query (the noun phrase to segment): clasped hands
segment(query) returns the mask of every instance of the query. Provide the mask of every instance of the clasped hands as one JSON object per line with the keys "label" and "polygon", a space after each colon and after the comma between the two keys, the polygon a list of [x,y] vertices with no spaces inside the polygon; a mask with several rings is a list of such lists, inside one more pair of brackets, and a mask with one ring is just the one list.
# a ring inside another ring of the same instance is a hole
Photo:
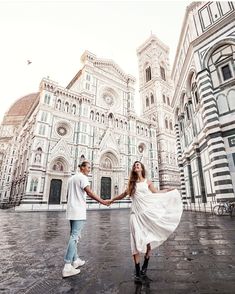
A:
{"label": "clasped hands", "polygon": [[113,201],[110,199],[105,199],[107,200],[103,200],[102,203],[103,205],[110,206],[111,205]]}

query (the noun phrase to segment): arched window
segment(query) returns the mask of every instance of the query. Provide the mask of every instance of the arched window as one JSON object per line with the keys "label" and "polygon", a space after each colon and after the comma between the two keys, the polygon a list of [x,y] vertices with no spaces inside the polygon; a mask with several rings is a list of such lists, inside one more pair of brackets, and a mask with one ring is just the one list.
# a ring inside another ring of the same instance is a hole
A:
{"label": "arched window", "polygon": [[199,102],[199,98],[198,93],[196,81],[195,75],[194,73],[191,79],[190,87],[191,89],[191,93],[194,103],[194,107],[196,107],[197,106]]}
{"label": "arched window", "polygon": [[49,94],[45,94],[44,99],[44,103],[46,104],[50,104],[50,95]]}
{"label": "arched window", "polygon": [[101,118],[101,122],[104,123],[104,114],[102,114]]}
{"label": "arched window", "polygon": [[234,56],[233,58],[235,51],[235,45],[228,44],[224,44],[218,48],[213,51],[208,61],[208,68],[210,72],[211,76],[211,78],[214,88],[218,87],[221,84],[233,79],[235,75],[234,66],[233,67],[234,60],[233,62]]}
{"label": "arched window", "polygon": [[139,134],[140,129],[138,125],[137,128],[137,134]]}
{"label": "arched window", "polygon": [[168,129],[168,121],[166,117],[165,122],[165,128]]}
{"label": "arched window", "polygon": [[196,106],[199,102],[199,98],[197,88],[196,88],[194,92],[194,97]]}
{"label": "arched window", "polygon": [[173,130],[173,125],[171,120],[169,124],[170,130]]}
{"label": "arched window", "polygon": [[77,105],[73,104],[72,109],[72,114],[74,114],[75,116],[76,112],[76,106]]}
{"label": "arched window", "polygon": [[94,111],[91,111],[90,114],[90,119],[93,120],[94,120]]}
{"label": "arched window", "polygon": [[190,120],[190,117],[189,106],[187,103],[185,106],[185,111],[187,120]]}
{"label": "arched window", "polygon": [[58,99],[56,104],[56,108],[59,110],[61,110],[61,101],[62,100]]}
{"label": "arched window", "polygon": [[167,99],[167,104],[170,105],[170,100],[168,96]]}
{"label": "arched window", "polygon": [[79,165],[80,164],[81,164],[86,160],[84,155],[82,154],[80,157]]}
{"label": "arched window", "polygon": [[155,103],[154,102],[154,97],[152,92],[151,94],[151,104]]}
{"label": "arched window", "polygon": [[149,99],[150,98],[146,97],[146,107],[149,107]]}
{"label": "arched window", "polygon": [[65,102],[65,110],[68,114],[69,110],[69,103],[67,102]]}
{"label": "arched window", "polygon": [[41,121],[46,122],[47,122],[47,119],[48,113],[43,111],[41,114]]}
{"label": "arched window", "polygon": [[166,103],[166,97],[163,93],[162,98],[163,96],[163,102]]}
{"label": "arched window", "polygon": [[97,111],[96,116],[96,121],[99,122],[99,113]]}
{"label": "arched window", "polygon": [[151,79],[151,68],[152,67],[148,66],[145,71],[146,77],[146,82],[150,81]]}
{"label": "arched window", "polygon": [[160,70],[161,78],[166,81],[166,79],[165,68],[162,66],[160,66]]}
{"label": "arched window", "polygon": [[122,129],[123,127],[123,121],[122,120],[120,121],[121,127]]}
{"label": "arched window", "polygon": [[116,126],[118,129],[118,119],[115,120]]}
{"label": "arched window", "polygon": [[183,127],[184,124],[182,119],[179,119],[179,121],[180,131],[183,132],[184,126]]}
{"label": "arched window", "polygon": [[47,99],[48,95],[46,94],[45,93],[44,99],[44,103],[47,104]]}
{"label": "arched window", "polygon": [[109,127],[110,126],[114,125],[113,124],[113,118],[114,120],[113,115],[111,112],[108,116]]}
{"label": "arched window", "polygon": [[37,178],[35,179],[31,179],[30,186],[30,192],[36,192],[37,190],[38,183],[38,179]]}

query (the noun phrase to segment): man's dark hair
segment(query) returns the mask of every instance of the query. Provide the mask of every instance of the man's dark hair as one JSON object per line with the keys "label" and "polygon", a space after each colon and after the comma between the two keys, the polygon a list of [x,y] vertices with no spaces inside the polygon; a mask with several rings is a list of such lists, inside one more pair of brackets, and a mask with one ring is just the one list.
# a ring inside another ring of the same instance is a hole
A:
{"label": "man's dark hair", "polygon": [[78,165],[79,168],[87,166],[87,165],[91,163],[88,161],[84,161]]}

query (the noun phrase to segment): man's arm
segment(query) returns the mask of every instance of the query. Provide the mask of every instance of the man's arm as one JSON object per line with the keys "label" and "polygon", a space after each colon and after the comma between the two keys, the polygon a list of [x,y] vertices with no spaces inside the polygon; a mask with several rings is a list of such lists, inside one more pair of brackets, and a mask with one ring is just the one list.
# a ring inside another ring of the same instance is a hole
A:
{"label": "man's arm", "polygon": [[104,205],[107,205],[107,201],[105,200],[104,200],[97,195],[91,190],[89,186],[86,186],[84,189],[89,197],[90,197],[100,203]]}

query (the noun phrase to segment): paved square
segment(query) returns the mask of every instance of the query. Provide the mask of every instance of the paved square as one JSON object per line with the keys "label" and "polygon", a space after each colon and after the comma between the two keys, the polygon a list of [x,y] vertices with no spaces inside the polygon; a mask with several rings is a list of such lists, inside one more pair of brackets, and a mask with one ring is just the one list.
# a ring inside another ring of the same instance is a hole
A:
{"label": "paved square", "polygon": [[88,218],[79,247],[80,255],[86,262],[79,275],[66,279],[62,279],[61,273],[63,265],[63,258],[69,235],[69,223],[65,219],[65,212],[35,212],[19,213],[0,210],[0,230],[1,234],[0,243],[0,293],[27,293],[38,294],[57,293],[102,294],[160,293],[168,294],[175,293],[235,293],[235,217],[219,217],[202,213],[184,212],[179,226],[175,232],[159,249],[153,251],[148,272],[148,277],[142,285],[135,285],[133,281],[134,266],[131,257],[129,234],[129,209],[115,210],[88,211]]}

